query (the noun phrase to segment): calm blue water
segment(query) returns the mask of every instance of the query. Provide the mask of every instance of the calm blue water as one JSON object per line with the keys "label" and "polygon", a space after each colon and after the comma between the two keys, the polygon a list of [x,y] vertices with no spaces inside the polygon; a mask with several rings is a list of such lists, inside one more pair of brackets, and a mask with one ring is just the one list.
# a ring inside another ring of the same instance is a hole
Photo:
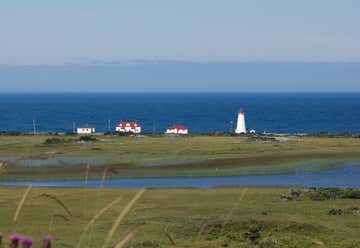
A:
{"label": "calm blue water", "polygon": [[[160,188],[165,187],[195,187],[204,188],[229,185],[254,186],[293,186],[316,187],[343,187],[360,188],[360,164],[349,164],[339,168],[320,171],[304,171],[300,173],[279,174],[265,175],[248,175],[225,177],[192,177],[158,178],[140,178],[118,179],[110,179],[105,181],[104,187],[134,188],[149,187],[156,187]],[[37,182],[32,181],[0,182],[0,184],[7,185],[22,185],[45,186],[84,187],[84,180],[79,181],[47,181]],[[98,187],[100,184],[100,180],[92,180],[88,182],[88,186],[93,187]]]}
{"label": "calm blue water", "polygon": [[247,125],[249,129],[255,129],[259,132],[265,131],[270,132],[317,132],[321,131],[338,132],[360,132],[360,94],[346,94],[39,94],[15,95],[17,94],[0,95],[0,130],[32,131],[32,120],[36,119],[38,132],[53,131],[61,132],[71,131],[73,122],[79,125],[88,123],[96,127],[97,131],[107,131],[107,120],[111,119],[112,127],[120,120],[138,120],[143,126],[144,132],[152,132],[155,122],[156,132],[162,132],[170,125],[175,123],[187,125],[192,132],[225,131],[230,129],[230,120],[235,122],[239,108],[244,106],[246,113]]}

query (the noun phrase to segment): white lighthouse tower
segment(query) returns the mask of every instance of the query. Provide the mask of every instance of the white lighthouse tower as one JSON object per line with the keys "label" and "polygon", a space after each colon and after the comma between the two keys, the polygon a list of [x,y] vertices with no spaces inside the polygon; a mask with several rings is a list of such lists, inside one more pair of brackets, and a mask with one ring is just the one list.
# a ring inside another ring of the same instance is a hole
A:
{"label": "white lighthouse tower", "polygon": [[241,108],[238,114],[237,127],[235,131],[235,133],[239,134],[244,133],[246,133],[245,115],[245,113],[243,109]]}

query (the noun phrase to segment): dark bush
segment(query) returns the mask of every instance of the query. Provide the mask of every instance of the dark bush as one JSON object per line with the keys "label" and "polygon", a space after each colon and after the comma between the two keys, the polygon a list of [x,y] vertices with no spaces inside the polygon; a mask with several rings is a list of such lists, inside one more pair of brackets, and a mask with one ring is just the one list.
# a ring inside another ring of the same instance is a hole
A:
{"label": "dark bush", "polygon": [[79,139],[79,141],[84,142],[88,142],[97,141],[97,138],[92,136],[81,136]]}
{"label": "dark bush", "polygon": [[333,215],[337,216],[340,215],[344,215],[344,211],[341,209],[337,209],[333,208],[331,209],[330,209],[328,213],[329,215]]}
{"label": "dark bush", "polygon": [[21,132],[15,131],[0,131],[0,135],[5,136],[18,136],[22,134]]}
{"label": "dark bush", "polygon": [[129,136],[136,135],[134,133],[130,132],[116,132],[116,135],[121,136]]}
{"label": "dark bush", "polygon": [[103,133],[105,134],[103,135],[107,136],[116,135],[116,132],[108,131],[107,131]]}
{"label": "dark bush", "polygon": [[249,141],[266,142],[277,142],[276,138],[269,136],[265,136],[261,135],[251,134],[252,135],[247,135],[248,142]]}
{"label": "dark bush", "polygon": [[248,231],[245,232],[243,236],[245,240],[250,242],[252,243],[256,243],[259,238],[261,237],[261,233],[262,227],[261,225],[255,222],[253,222],[249,227]]}
{"label": "dark bush", "polygon": [[360,208],[358,207],[349,207],[345,209],[340,209],[334,208],[330,209],[328,213],[330,215],[338,216],[339,215],[346,215],[350,214],[351,215],[359,215],[360,211]]}
{"label": "dark bush", "polygon": [[50,145],[59,144],[67,142],[65,139],[57,138],[49,138],[45,140],[44,144],[46,145]]}
{"label": "dark bush", "polygon": [[64,134],[67,136],[74,136],[77,134],[71,131],[68,131]]}
{"label": "dark bush", "polygon": [[343,196],[342,198],[349,199],[360,199],[360,190],[346,189],[345,191],[344,189]]}
{"label": "dark bush", "polygon": [[310,193],[310,199],[315,200],[319,200],[338,199],[360,199],[360,190],[353,189],[349,188],[349,189],[329,188],[320,188]]}
{"label": "dark bush", "polygon": [[52,135],[57,136],[60,134],[57,132],[48,132],[48,135]]}

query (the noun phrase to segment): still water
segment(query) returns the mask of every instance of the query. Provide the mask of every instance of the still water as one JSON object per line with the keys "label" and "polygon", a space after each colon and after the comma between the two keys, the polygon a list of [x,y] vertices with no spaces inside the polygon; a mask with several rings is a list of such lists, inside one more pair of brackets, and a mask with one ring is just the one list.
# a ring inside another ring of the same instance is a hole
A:
{"label": "still water", "polygon": [[[236,176],[214,177],[186,177],[164,178],[131,178],[109,179],[104,182],[104,187],[123,188],[130,188],[153,187],[159,188],[168,187],[189,187],[206,188],[220,186],[293,186],[316,187],[345,187],[360,188],[360,163],[354,163],[352,164],[347,164],[341,167],[317,171],[305,171],[280,174],[262,175],[246,175]],[[3,185],[22,185],[45,186],[80,187],[84,186],[84,180],[75,180],[73,181],[30,181],[0,182]],[[100,180],[91,180],[86,184],[90,187],[98,187],[100,184]]]}

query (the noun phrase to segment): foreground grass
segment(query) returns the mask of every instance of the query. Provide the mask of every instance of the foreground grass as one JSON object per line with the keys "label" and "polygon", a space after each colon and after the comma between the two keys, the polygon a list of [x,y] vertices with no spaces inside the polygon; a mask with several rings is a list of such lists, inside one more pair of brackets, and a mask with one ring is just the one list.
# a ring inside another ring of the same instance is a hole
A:
{"label": "foreground grass", "polygon": [[[360,238],[358,234],[360,226],[360,216],[354,215],[329,216],[328,211],[332,208],[360,207],[360,200],[337,200],[313,201],[304,196],[297,202],[284,202],[278,197],[289,190],[285,188],[215,188],[213,189],[148,189],[135,204],[112,236],[110,245],[122,239],[130,232],[134,235],[127,247],[342,247],[360,247]],[[0,187],[0,231],[7,236],[11,233],[16,232],[37,237],[50,232],[55,238],[55,247],[75,247],[83,232],[82,247],[101,247],[114,223],[119,215],[139,190],[133,189],[43,188],[32,188],[27,196],[15,224],[14,215],[18,206],[26,191],[26,187]],[[244,234],[254,227],[260,228],[260,236],[256,245],[244,240]],[[84,228],[99,211],[110,204],[110,206],[93,224],[84,234]]]}

